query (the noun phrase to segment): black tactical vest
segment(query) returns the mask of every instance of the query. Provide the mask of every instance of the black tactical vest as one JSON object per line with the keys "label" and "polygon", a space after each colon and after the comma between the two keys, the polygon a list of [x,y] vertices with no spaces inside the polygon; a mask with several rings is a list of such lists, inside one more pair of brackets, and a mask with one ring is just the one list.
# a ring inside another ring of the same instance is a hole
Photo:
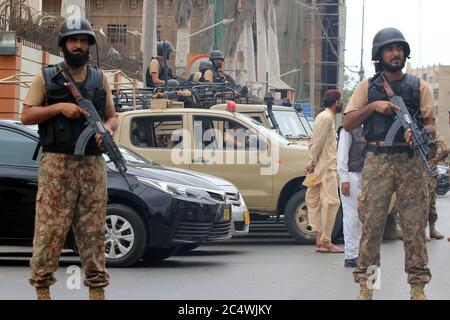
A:
{"label": "black tactical vest", "polygon": [[223,83],[225,82],[225,78],[216,66],[214,65],[211,70],[213,74],[213,83]]}
{"label": "black tactical vest", "polygon": [[[82,117],[79,119],[70,119],[60,114],[40,124],[39,129],[40,143],[43,148],[43,152],[48,152],[69,154],[73,154],[75,145],[79,136],[85,128],[85,121]],[[87,76],[83,83],[77,83],[78,88],[83,97],[91,101],[95,107],[101,119],[104,120],[106,104],[106,92],[103,87],[103,73],[96,67],[88,65]],[[67,88],[64,86],[65,80],[59,71],[58,65],[49,65],[43,69],[43,75],[45,83],[46,97],[45,105],[51,105],[64,102],[69,103],[75,103],[75,100]],[[86,155],[101,155],[101,151],[97,146],[93,136],[86,147]]]}
{"label": "black tactical vest", "polygon": [[214,65],[212,69],[211,70],[213,74],[213,83],[219,83],[228,84],[232,87],[235,87],[235,83],[233,78],[231,76],[227,75],[223,75],[215,65]]}
{"label": "black tactical vest", "polygon": [[206,70],[202,72],[199,71],[192,74],[190,76],[188,80],[190,82],[194,82],[194,79],[198,73],[201,73],[201,77],[195,82],[199,82],[204,83],[205,81],[204,77]]}
{"label": "black tactical vest", "polygon": [[[424,124],[420,109],[420,81],[417,77],[407,74],[406,74],[402,80],[390,82],[390,84],[395,94],[403,98],[409,112],[416,122],[419,128],[423,128]],[[385,116],[375,112],[371,117],[364,122],[364,135],[367,142],[375,142],[384,141],[389,130],[394,121],[394,115]],[[388,97],[384,89],[381,76],[377,75],[373,78],[369,79],[368,100],[368,104],[377,101],[389,101]],[[404,135],[404,130],[400,130],[395,139],[396,142],[404,142],[403,133]]]}
{"label": "black tactical vest", "polygon": [[203,83],[207,81],[205,79],[204,77],[207,70],[206,70],[202,72],[201,71],[201,76],[198,81],[199,82]]}
{"label": "black tactical vest", "polygon": [[[160,68],[158,79],[161,80],[165,81],[166,70],[167,72],[168,80],[173,79],[173,75],[172,71],[168,65],[164,64],[164,62],[161,58],[157,57],[153,58],[153,56],[151,60],[155,59],[158,61]],[[150,71],[150,69],[148,66],[146,73],[146,82],[148,87],[156,87],[156,84],[154,84]]]}
{"label": "black tactical vest", "polygon": [[362,126],[350,131],[350,133],[352,138],[352,142],[351,146],[349,150],[349,155],[348,166],[349,172],[355,172],[357,173],[362,172],[364,165],[365,157],[364,152],[365,154],[366,141],[363,134],[363,130]]}

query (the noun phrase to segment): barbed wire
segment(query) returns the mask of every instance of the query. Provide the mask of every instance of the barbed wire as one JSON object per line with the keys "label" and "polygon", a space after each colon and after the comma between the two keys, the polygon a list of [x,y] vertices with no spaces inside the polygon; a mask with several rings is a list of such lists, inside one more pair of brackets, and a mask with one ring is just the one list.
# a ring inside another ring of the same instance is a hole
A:
{"label": "barbed wire", "polygon": [[[50,15],[44,12],[40,12],[30,6],[26,0],[8,0],[0,3],[0,30],[15,31],[19,40],[28,45],[47,51],[52,54],[60,56],[61,52],[57,42],[59,30],[64,20],[62,16]],[[96,35],[99,50],[100,66],[109,69],[120,69],[129,76],[135,79],[142,80],[142,58],[128,55],[126,46],[120,43],[112,45],[105,34],[94,28]],[[96,51],[91,53],[93,65],[96,58]]]}

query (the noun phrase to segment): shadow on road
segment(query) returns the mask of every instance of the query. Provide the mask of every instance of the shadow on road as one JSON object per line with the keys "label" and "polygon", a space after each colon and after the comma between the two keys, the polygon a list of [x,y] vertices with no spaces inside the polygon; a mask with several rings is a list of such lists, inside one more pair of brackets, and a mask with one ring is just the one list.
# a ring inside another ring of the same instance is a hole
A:
{"label": "shadow on road", "polygon": [[184,252],[180,252],[175,255],[178,256],[189,256],[193,257],[210,256],[220,256],[235,255],[239,255],[244,253],[241,251],[233,250],[226,250],[228,251],[222,250],[205,250],[197,249],[192,251]]}
{"label": "shadow on road", "polygon": [[[0,260],[0,267],[29,267],[30,259],[32,257],[14,258],[5,258],[1,257]],[[59,261],[59,267],[68,267],[74,265],[76,265],[81,267],[81,263],[76,260],[72,260],[74,261]],[[14,256],[18,256],[16,253]]]}
{"label": "shadow on road", "polygon": [[144,268],[172,269],[188,268],[211,267],[223,266],[227,263],[223,263],[211,261],[184,261],[176,260],[176,257],[171,258],[171,260],[165,260],[157,262],[149,261],[141,261],[133,267],[137,269]]}

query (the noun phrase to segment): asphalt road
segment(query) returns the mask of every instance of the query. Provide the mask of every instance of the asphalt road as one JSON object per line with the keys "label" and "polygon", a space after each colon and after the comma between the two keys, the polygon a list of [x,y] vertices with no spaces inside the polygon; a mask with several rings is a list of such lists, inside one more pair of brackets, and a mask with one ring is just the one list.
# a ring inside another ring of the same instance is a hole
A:
{"label": "asphalt road", "polygon": [[[199,247],[188,255],[172,257],[158,264],[152,265],[142,263],[134,268],[122,269],[109,269],[111,276],[111,283],[107,290],[107,299],[195,300],[265,300],[354,299],[358,292],[358,287],[353,281],[351,269],[344,268],[343,263],[344,255],[331,255],[314,253],[312,246],[297,246],[282,229],[273,225],[271,232],[253,233],[242,239],[233,239],[227,242]],[[34,299],[34,291],[28,282],[30,248],[0,247],[0,299]],[[382,243],[381,290],[375,293],[375,299],[409,299],[409,289],[404,271],[404,258],[403,243],[399,241]],[[445,240],[438,241],[434,240],[429,245],[430,268],[434,277],[425,290],[431,300],[450,299],[450,243]],[[87,288],[68,290],[67,281],[72,279],[66,272],[69,266],[78,264],[78,258],[65,254],[56,276],[58,281],[52,288],[53,299],[71,300],[76,299],[87,299]],[[439,216],[438,229],[446,235],[450,237],[450,192],[446,196],[438,197],[437,203]]]}

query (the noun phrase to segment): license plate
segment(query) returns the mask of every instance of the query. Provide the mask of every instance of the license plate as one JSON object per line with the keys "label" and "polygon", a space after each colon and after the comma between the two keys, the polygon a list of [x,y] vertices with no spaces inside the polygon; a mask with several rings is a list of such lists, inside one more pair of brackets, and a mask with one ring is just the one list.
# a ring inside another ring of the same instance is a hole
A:
{"label": "license plate", "polygon": [[231,219],[231,212],[230,208],[224,208],[224,221],[230,221]]}

